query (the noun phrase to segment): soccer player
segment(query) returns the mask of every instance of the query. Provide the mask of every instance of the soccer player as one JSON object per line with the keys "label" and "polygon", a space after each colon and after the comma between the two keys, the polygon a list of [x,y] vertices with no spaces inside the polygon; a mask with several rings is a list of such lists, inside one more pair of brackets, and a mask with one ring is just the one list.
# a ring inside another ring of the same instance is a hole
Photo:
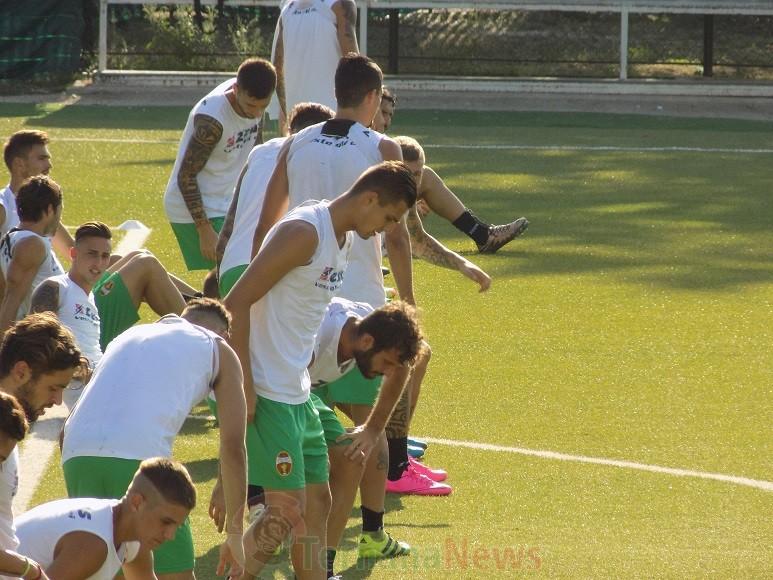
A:
{"label": "soccer player", "polygon": [[[181,249],[188,270],[211,270],[215,265],[217,233],[221,228],[238,177],[250,151],[255,144],[262,142],[262,115],[276,87],[276,74],[270,62],[252,57],[239,66],[236,78],[222,83],[196,104],[190,113],[181,139],[175,164],[167,186],[164,198],[165,210]],[[209,276],[208,280],[215,280],[215,276]],[[216,288],[209,293],[218,293]]]}
{"label": "soccer player", "polygon": [[[32,314],[17,322],[5,333],[0,344],[0,391],[14,396],[20,403],[29,421],[34,421],[44,413],[45,409],[62,403],[63,393],[74,375],[84,364],[72,334],[52,314],[41,314]],[[0,464],[0,549],[15,550],[19,544],[15,533],[12,502],[18,488],[18,449],[14,449]]]}
{"label": "soccer player", "polygon": [[[45,132],[34,130],[24,130],[14,133],[4,145],[4,160],[10,174],[10,183],[4,190],[0,191],[0,238],[20,223],[15,202],[16,194],[24,181],[36,175],[48,175],[52,167],[52,157],[48,149],[49,137]],[[53,239],[53,247],[64,256],[68,250],[73,244],[73,240],[66,228],[60,224]]]}
{"label": "soccer player", "polygon": [[[241,369],[237,357],[223,339],[229,332],[230,316],[219,302],[209,299],[195,299],[187,305],[181,316],[169,315],[152,324],[134,326],[112,342],[64,426],[62,457],[65,480],[70,497],[119,498],[141,461],[153,457],[170,457],[174,440],[191,410],[214,389],[221,412],[219,457],[220,475],[212,498],[213,516],[219,529],[225,528],[228,535],[220,556],[241,559],[243,512],[246,500],[245,431],[246,418]],[[172,540],[154,552],[156,574],[168,579],[192,578],[194,565],[193,539],[187,520]]]}
{"label": "soccer player", "polygon": [[152,253],[144,250],[132,252],[110,266],[112,233],[106,225],[100,222],[86,222],[75,231],[75,245],[70,252],[72,263],[69,272],[44,280],[35,290],[31,299],[31,311],[36,312],[52,311],[74,333],[80,347],[94,369],[105,349],[112,339],[140,320],[138,310],[141,303],[146,302],[157,315],[180,314],[186,305],[183,297],[162,265]]}
{"label": "soccer player", "polygon": [[334,78],[339,59],[345,54],[359,52],[356,35],[357,8],[354,0],[292,0],[282,7],[275,34],[273,63],[277,73],[277,96],[280,112],[279,120],[283,135],[287,133],[287,116],[296,104],[303,102],[313,102],[322,104],[332,109],[336,108],[336,97],[334,87]]}
{"label": "soccer player", "polygon": [[[527,219],[522,217],[510,223],[502,225],[492,225],[481,220],[459,200],[432,168],[424,164],[424,152],[415,140],[409,147],[414,152],[412,161],[416,162],[421,159],[421,176],[416,178],[419,182],[419,194],[420,200],[416,210],[420,210],[425,203],[427,208],[434,211],[475,242],[480,254],[492,254],[524,232],[528,227],[529,223]],[[373,127],[376,131],[386,132],[391,125],[397,101],[395,94],[385,88],[381,99],[380,113],[375,117]]]}
{"label": "soccer player", "polygon": [[[396,227],[415,200],[415,181],[405,166],[398,162],[383,162],[365,171],[349,189],[332,201],[301,205],[290,212],[270,230],[259,252],[224,300],[235,318],[231,339],[244,369],[247,404],[254,416],[260,447],[250,451],[250,461],[259,464],[265,489],[266,508],[245,535],[245,569],[251,574],[257,574],[285,537],[294,529],[294,541],[291,551],[293,566],[299,578],[324,578],[323,554],[330,501],[327,450],[319,415],[310,399],[310,381],[307,368],[313,351],[315,336],[330,300],[339,292],[344,281],[353,230],[363,240],[375,237],[378,232]],[[357,441],[362,435],[354,434],[351,438]]]}
{"label": "soccer player", "polygon": [[196,491],[189,474],[182,464],[163,458],[152,458],[141,462],[126,491],[120,499],[104,499],[88,498],[64,499],[41,504],[17,518],[17,529],[20,541],[19,553],[33,558],[40,563],[51,578],[76,578],[111,579],[122,569],[127,580],[153,577],[153,559],[151,550],[172,539],[196,504]]}
{"label": "soccer player", "polygon": [[[386,466],[388,458],[384,428],[406,384],[411,366],[422,348],[422,337],[414,308],[404,302],[394,301],[374,310],[371,306],[335,297],[328,307],[315,340],[314,355],[309,370],[312,387],[312,398],[324,404],[318,408],[328,442],[332,501],[328,522],[327,577],[333,577],[335,555],[348,519],[363,471],[353,471],[350,460],[343,459],[343,455],[357,457],[357,445],[342,447],[328,432],[342,429],[331,409],[339,400],[360,401],[369,406],[376,400],[366,421],[355,430],[370,433],[363,443],[366,456],[372,447],[379,462]],[[378,505],[369,504],[369,498],[363,493],[361,509],[363,521],[359,543],[359,556],[365,558],[392,557],[410,553],[410,545],[396,541],[383,528],[383,494],[376,500]]]}
{"label": "soccer player", "polygon": [[62,194],[60,186],[47,176],[42,175],[29,178],[18,190],[16,202],[20,221],[18,226],[10,230],[0,241],[0,265],[5,283],[5,289],[0,308],[0,332],[5,331],[14,321],[22,318],[29,312],[32,291],[41,282],[47,278],[65,273],[52,249],[50,237],[56,232],[59,225],[62,207]]}
{"label": "soccer player", "polygon": [[[24,410],[15,397],[0,391],[0,463],[5,462],[14,452],[17,445],[25,436],[28,430],[28,424]],[[0,574],[7,574],[14,577],[29,578],[39,578],[43,575],[41,566],[37,563],[9,550],[0,549]]]}
{"label": "soccer player", "polygon": [[[276,163],[278,153],[286,139],[281,137],[256,146],[251,152],[237,184],[232,201],[219,237],[217,250],[220,294],[224,297],[236,281],[246,269],[251,259],[251,251],[255,225],[259,219],[266,188]],[[301,103],[292,108],[289,121],[291,135],[307,127],[330,119],[335,114],[331,109],[317,103]]]}

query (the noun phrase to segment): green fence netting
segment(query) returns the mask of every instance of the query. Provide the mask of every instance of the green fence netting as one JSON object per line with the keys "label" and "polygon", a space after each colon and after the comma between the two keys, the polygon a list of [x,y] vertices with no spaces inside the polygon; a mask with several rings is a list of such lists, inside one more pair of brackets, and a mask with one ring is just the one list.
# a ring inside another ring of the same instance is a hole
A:
{"label": "green fence netting", "polygon": [[66,77],[77,71],[80,65],[81,41],[83,30],[83,0],[0,0],[0,80],[5,80]]}

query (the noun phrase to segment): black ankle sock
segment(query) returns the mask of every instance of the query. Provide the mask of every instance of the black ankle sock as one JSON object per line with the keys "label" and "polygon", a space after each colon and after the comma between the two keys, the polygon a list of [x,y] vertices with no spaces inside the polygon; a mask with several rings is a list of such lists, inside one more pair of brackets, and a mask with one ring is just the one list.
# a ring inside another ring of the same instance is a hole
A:
{"label": "black ankle sock", "polygon": [[369,509],[364,506],[361,506],[362,520],[362,532],[377,532],[383,528],[383,520],[384,512],[377,512]]}
{"label": "black ankle sock", "polygon": [[247,489],[248,505],[251,507],[259,503],[264,503],[265,505],[264,489],[262,486],[254,485],[250,484]]}
{"label": "black ankle sock", "polygon": [[398,481],[408,465],[408,450],[407,437],[400,437],[398,438],[388,438],[389,460],[388,479],[392,481]]}
{"label": "black ankle sock", "polygon": [[479,245],[483,245],[487,241],[489,232],[489,224],[482,221],[468,209],[465,209],[464,213],[451,224],[475,241]]}
{"label": "black ankle sock", "polygon": [[337,551],[333,549],[326,549],[327,573],[327,577],[329,578],[335,575],[334,572],[334,563]]}

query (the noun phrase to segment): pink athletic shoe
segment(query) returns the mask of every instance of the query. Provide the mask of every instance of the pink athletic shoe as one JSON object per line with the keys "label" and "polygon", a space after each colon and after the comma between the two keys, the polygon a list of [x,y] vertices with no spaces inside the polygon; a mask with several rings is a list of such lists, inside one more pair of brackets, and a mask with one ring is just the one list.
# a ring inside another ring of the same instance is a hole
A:
{"label": "pink athletic shoe", "polygon": [[448,495],[453,491],[449,485],[433,481],[424,475],[418,474],[410,463],[403,473],[402,477],[396,481],[387,480],[386,485],[386,492],[391,493],[433,496],[443,496]]}
{"label": "pink athletic shoe", "polygon": [[435,482],[441,482],[446,480],[448,476],[447,471],[440,469],[433,469],[425,465],[412,457],[409,456],[409,463],[411,466],[418,474],[423,475]]}

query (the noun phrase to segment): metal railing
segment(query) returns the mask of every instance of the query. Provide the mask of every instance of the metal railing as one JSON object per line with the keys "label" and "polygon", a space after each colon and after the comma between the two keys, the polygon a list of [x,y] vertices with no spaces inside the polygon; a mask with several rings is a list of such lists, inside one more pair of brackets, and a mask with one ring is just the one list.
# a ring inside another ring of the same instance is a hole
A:
{"label": "metal railing", "polygon": [[[620,14],[619,63],[619,79],[627,80],[629,43],[629,15],[666,13],[677,14],[701,14],[706,16],[704,24],[704,74],[711,69],[713,49],[713,15],[773,15],[773,0],[561,0],[545,1],[523,0],[356,0],[359,11],[359,45],[362,53],[367,55],[368,39],[368,8],[393,9],[395,18],[397,9],[465,9],[533,11],[603,12]],[[100,0],[98,65],[99,73],[107,71],[107,46],[108,4],[135,5],[147,4],[192,6],[194,0]],[[279,0],[226,0],[225,6],[268,7],[279,7]],[[201,6],[217,6],[219,0],[201,0]]]}

